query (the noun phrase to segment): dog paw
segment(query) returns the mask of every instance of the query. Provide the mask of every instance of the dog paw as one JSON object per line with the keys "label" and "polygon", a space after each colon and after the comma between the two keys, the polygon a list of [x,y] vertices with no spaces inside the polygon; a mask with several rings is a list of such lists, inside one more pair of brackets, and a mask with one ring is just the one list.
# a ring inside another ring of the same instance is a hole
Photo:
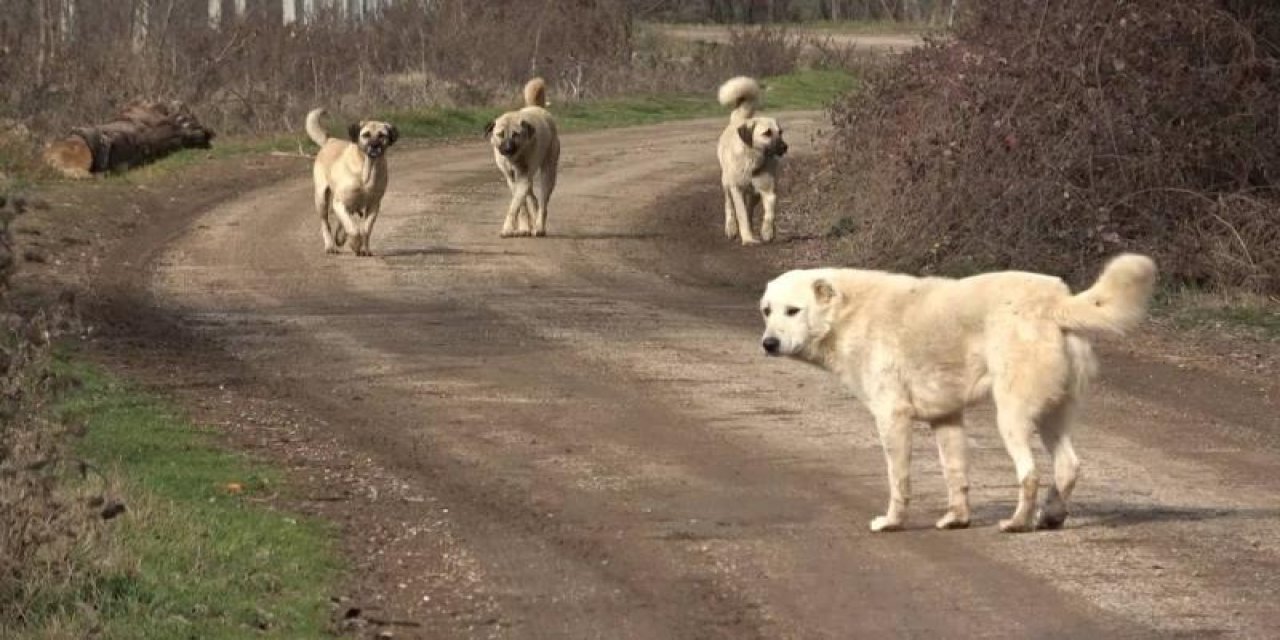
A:
{"label": "dog paw", "polygon": [[1006,519],[999,522],[998,527],[999,531],[1006,533],[1020,533],[1032,531],[1031,523],[1024,521],[1016,521],[1012,519]]}
{"label": "dog paw", "polygon": [[341,250],[338,246],[327,246],[325,249],[325,253],[333,255],[339,254]]}
{"label": "dog paw", "polygon": [[504,230],[500,232],[500,238],[508,238],[517,237],[518,233],[513,230],[508,230],[504,229]]}
{"label": "dog paw", "polygon": [[940,530],[964,529],[969,527],[970,523],[967,516],[959,516],[951,512],[949,512],[935,523],[935,527]]}
{"label": "dog paw", "polygon": [[760,240],[753,238],[743,238],[741,242],[742,246],[757,246],[761,244]]}
{"label": "dog paw", "polygon": [[761,238],[763,242],[768,243],[772,242],[775,238],[775,233],[773,229],[767,227],[761,231]]}
{"label": "dog paw", "polygon": [[724,233],[726,238],[732,240],[738,238],[738,231],[736,225],[731,226],[725,226]]}
{"label": "dog paw", "polygon": [[1038,515],[1036,528],[1046,530],[1056,530],[1061,529],[1064,525],[1068,514],[1064,511],[1055,513],[1047,510],[1042,510]]}
{"label": "dog paw", "polygon": [[899,531],[903,529],[903,522],[900,520],[891,520],[886,516],[878,516],[870,521],[870,530],[873,532],[886,532]]}
{"label": "dog paw", "polygon": [[535,230],[532,235],[535,237],[545,237],[548,233],[544,230]]}

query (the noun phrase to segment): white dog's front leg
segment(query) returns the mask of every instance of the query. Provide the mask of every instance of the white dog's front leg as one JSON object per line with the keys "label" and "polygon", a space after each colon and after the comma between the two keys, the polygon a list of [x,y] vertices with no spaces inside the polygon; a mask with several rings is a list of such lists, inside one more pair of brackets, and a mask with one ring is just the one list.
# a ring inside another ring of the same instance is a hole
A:
{"label": "white dog's front leg", "polygon": [[741,188],[734,186],[729,186],[728,190],[732,198],[736,216],[738,229],[741,239],[742,245],[756,245],[760,242],[753,236],[750,225],[749,211]]}
{"label": "white dog's front leg", "polygon": [[884,451],[887,465],[890,489],[890,499],[886,514],[875,518],[870,522],[870,527],[873,532],[901,530],[905,522],[905,512],[909,500],[910,488],[911,427],[912,423],[910,415],[904,411],[895,410],[876,416],[876,423]]}
{"label": "white dog's front leg", "polygon": [[526,226],[522,233],[517,230],[517,218],[526,205],[526,199],[529,195],[531,186],[528,180],[522,178],[512,182],[512,197],[500,237],[512,237],[520,235],[528,235],[527,221],[524,221]]}

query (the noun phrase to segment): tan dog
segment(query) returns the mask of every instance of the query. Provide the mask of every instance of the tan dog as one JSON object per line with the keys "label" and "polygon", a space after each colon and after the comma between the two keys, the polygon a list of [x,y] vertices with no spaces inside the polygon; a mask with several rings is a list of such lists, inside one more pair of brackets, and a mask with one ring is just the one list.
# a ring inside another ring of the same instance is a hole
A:
{"label": "tan dog", "polygon": [[547,205],[556,185],[560,145],[556,124],[547,107],[545,82],[540,78],[534,78],[526,84],[523,91],[525,106],[518,110],[504,113],[486,126],[485,133],[494,149],[494,159],[510,189],[511,199],[501,232],[502,237],[525,236],[546,236]]}
{"label": "tan dog", "polygon": [[[1097,366],[1086,332],[1121,332],[1136,326],[1145,316],[1156,278],[1155,264],[1145,256],[1125,254],[1110,261],[1093,287],[1073,296],[1060,278],[1024,272],[997,272],[962,279],[926,278],[851,269],[812,269],[787,272],[769,283],[760,303],[766,326],[761,344],[768,355],[793,357],[836,373],[873,414],[883,446],[891,485],[887,513],[870,521],[873,532],[902,529],[908,497],[912,422],[924,421],[933,427],[948,491],[948,511],[935,525],[941,529],[969,526],[966,440],[963,417],[966,407],[990,395],[996,404],[998,429],[1015,464],[1020,489],[1016,511],[998,527],[1009,532],[1061,527],[1067,516],[1067,502],[1077,479],[1079,463],[1068,435],[1072,414]],[[1030,440],[1037,431],[1053,459],[1054,481],[1037,522],[1033,522],[1038,480]]]}
{"label": "tan dog", "polygon": [[[321,147],[313,166],[315,208],[321,219],[321,228],[325,251],[337,254],[347,238],[351,238],[351,249],[359,256],[371,256],[369,242],[389,179],[385,152],[398,139],[398,131],[393,125],[378,121],[364,121],[349,125],[348,140],[330,138],[320,124],[324,109],[314,109],[307,115],[305,128],[310,138]],[[331,208],[340,223],[336,229],[331,229],[329,215]]]}
{"label": "tan dog", "polygon": [[733,108],[729,123],[720,136],[717,152],[721,168],[725,203],[725,236],[730,239],[740,236],[742,245],[754,245],[760,243],[751,232],[750,217],[757,203],[762,203],[764,212],[759,235],[764,242],[771,242],[775,236],[776,194],[775,190],[780,158],[786,154],[788,147],[784,141],[781,129],[775,119],[754,115],[763,90],[753,78],[739,76],[731,79],[720,87],[718,97],[721,104]]}

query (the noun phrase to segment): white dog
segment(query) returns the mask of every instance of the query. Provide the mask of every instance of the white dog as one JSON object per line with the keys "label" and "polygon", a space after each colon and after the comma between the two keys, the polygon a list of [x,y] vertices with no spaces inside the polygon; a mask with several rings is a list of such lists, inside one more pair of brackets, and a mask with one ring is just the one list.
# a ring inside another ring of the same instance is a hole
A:
{"label": "white dog", "polygon": [[[1059,278],[1024,272],[997,272],[962,279],[924,278],[854,269],[817,269],[790,271],[769,282],[760,304],[766,326],[761,344],[768,355],[791,357],[823,367],[838,375],[874,416],[887,460],[891,495],[886,514],[870,521],[873,532],[902,529],[908,497],[912,421],[927,421],[934,429],[948,491],[948,512],[935,524],[939,528],[963,528],[969,524],[966,442],[962,424],[965,407],[989,395],[995,399],[998,429],[1015,464],[1020,489],[1016,511],[998,527],[1009,532],[1061,527],[1067,516],[1067,502],[1077,478],[1079,464],[1068,434],[1073,410],[1097,368],[1090,344],[1082,334],[1097,331],[1121,333],[1137,325],[1145,316],[1157,273],[1153,262],[1145,256],[1125,254],[1110,261],[1093,287],[1074,296]],[[1033,518],[1038,482],[1030,441],[1037,428],[1054,464],[1054,483],[1036,523]]]}
{"label": "white dog", "polygon": [[719,138],[717,152],[722,172],[722,186],[724,193],[725,222],[724,231],[727,238],[740,237],[742,245],[759,244],[751,231],[750,216],[758,201],[764,209],[759,236],[765,242],[773,241],[775,235],[776,185],[780,159],[788,150],[779,125],[774,119],[755,115],[762,89],[753,78],[741,76],[730,79],[719,88],[718,97],[721,104],[733,108],[729,122]]}

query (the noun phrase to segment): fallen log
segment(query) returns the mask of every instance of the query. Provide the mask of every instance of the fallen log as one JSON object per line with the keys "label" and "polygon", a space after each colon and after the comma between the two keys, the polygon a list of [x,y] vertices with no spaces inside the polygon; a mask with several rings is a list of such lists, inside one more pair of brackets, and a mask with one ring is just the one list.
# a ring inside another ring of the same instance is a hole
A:
{"label": "fallen log", "polygon": [[209,148],[214,135],[213,131],[203,126],[183,103],[176,101],[147,101],[129,102],[113,120],[96,126],[75,128],[67,137],[48,143],[42,156],[46,163],[67,177],[86,178],[95,173],[126,170],[155,160],[181,148]]}

